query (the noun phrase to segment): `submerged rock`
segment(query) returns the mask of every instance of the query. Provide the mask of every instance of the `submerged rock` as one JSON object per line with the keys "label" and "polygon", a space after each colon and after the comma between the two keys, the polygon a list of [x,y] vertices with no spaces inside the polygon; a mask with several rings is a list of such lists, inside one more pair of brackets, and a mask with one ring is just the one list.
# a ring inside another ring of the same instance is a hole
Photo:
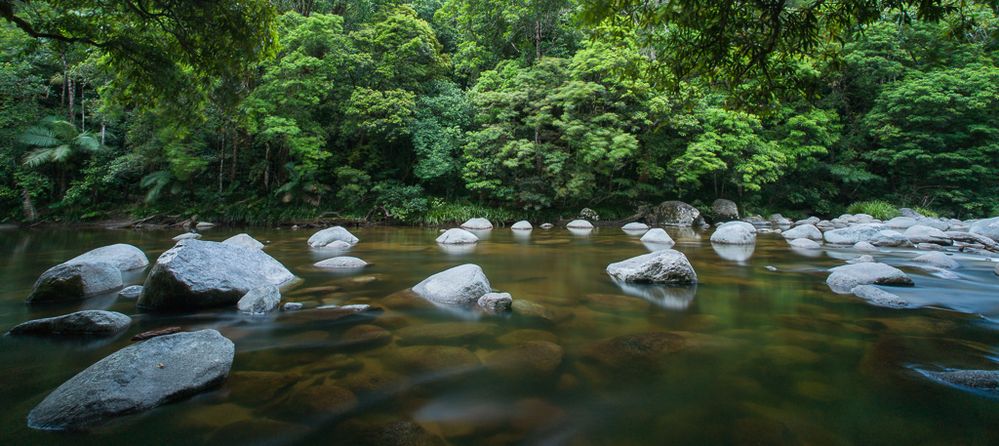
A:
{"label": "submerged rock", "polygon": [[149,263],[148,259],[143,251],[134,246],[126,244],[114,244],[91,250],[72,259],[64,263],[98,263],[102,262],[112,264],[122,272],[145,268]]}
{"label": "submerged rock", "polygon": [[723,224],[717,228],[710,238],[711,243],[735,245],[748,245],[755,244],[756,240],[756,228],[751,224],[745,222],[737,221]]}
{"label": "submerged rock", "polygon": [[487,293],[478,299],[477,303],[480,308],[489,313],[497,314],[510,311],[513,303],[512,296],[508,293]]}
{"label": "submerged rock", "polygon": [[63,302],[78,300],[95,295],[110,292],[123,286],[122,272],[113,264],[105,262],[88,262],[86,263],[65,263],[54,266],[43,273],[36,281],[26,301],[30,303]]}
{"label": "submerged rock", "polygon": [[638,256],[608,265],[606,269],[607,273],[614,278],[627,282],[640,282],[678,284],[688,284],[697,282],[697,276],[693,268],[684,254],[678,251],[670,249],[666,249],[647,254]]}
{"label": "submerged rock", "polygon": [[818,228],[811,224],[802,224],[781,232],[781,236],[788,240],[801,239],[799,238],[809,239],[815,241],[819,241],[823,240],[822,232]]}
{"label": "submerged rock", "polygon": [[902,271],[889,265],[881,263],[858,263],[832,268],[826,282],[834,292],[842,294],[850,293],[856,286],[874,284],[900,286],[913,286],[913,280]]}
{"label": "submerged rock", "polygon": [[124,348],[97,362],[59,386],[28,414],[28,426],[35,429],[52,430],[83,430],[97,426],[119,416],[141,412],[172,401],[187,397],[220,384],[229,373],[234,355],[234,344],[214,329],[156,337]]}
{"label": "submerged rock", "polygon": [[593,229],[593,224],[586,220],[577,219],[569,222],[565,227],[572,229]]}
{"label": "submerged rock", "polygon": [[317,248],[326,247],[336,241],[341,241],[352,246],[358,243],[359,239],[352,234],[346,229],[341,226],[336,226],[324,229],[317,232],[308,239],[308,244],[310,247]]}
{"label": "submerged rock", "polygon": [[659,332],[649,332],[620,336],[596,342],[586,347],[583,352],[583,358],[604,368],[624,373],[638,373],[662,369],[669,354],[681,351],[686,348],[686,340],[681,336],[673,333]]}
{"label": "submerged rock", "polygon": [[22,323],[9,330],[10,335],[54,335],[77,336],[93,335],[98,336],[108,336],[116,334],[127,328],[131,322],[130,317],[117,312],[98,310],[85,310],[60,316],[33,320]]}
{"label": "submerged rock", "polygon": [[791,240],[788,244],[792,247],[802,249],[820,249],[821,245],[817,242],[811,239],[805,238],[796,238],[798,239]]}
{"label": "submerged rock", "polygon": [[645,243],[652,243],[661,245],[667,248],[674,245],[674,241],[664,229],[660,228],[654,228],[647,231],[639,240]]}
{"label": "submerged rock", "polygon": [[400,343],[409,345],[416,344],[464,344],[477,342],[494,336],[495,325],[472,321],[474,322],[447,322],[411,325],[398,330],[397,334],[400,338]]}
{"label": "submerged rock", "polygon": [[350,256],[338,256],[315,263],[314,266],[318,268],[327,269],[360,269],[368,266],[368,263],[359,258]]}
{"label": "submerged rock", "polygon": [[245,233],[241,233],[233,236],[223,241],[222,243],[229,244],[246,248],[251,249],[262,249],[265,245],[252,237]]}
{"label": "submerged rock", "polygon": [[221,243],[186,239],[161,255],[147,277],[138,305],[150,309],[190,309],[230,305],[234,304],[252,289],[268,285],[279,287],[292,281],[295,277],[279,262],[261,250],[254,250]]}
{"label": "submerged rock", "polygon": [[477,368],[480,364],[478,357],[470,351],[462,347],[437,345],[404,346],[399,348],[389,361],[396,364],[400,369],[405,370],[409,373],[435,373],[466,370]]}
{"label": "submerged rock", "polygon": [[494,228],[492,224],[488,219],[482,218],[471,218],[459,226],[464,229],[479,230],[486,230]]}
{"label": "submerged rock", "polygon": [[945,269],[956,269],[960,267],[960,264],[949,256],[941,252],[933,252],[921,255],[913,259],[914,261],[927,264],[934,267]]}
{"label": "submerged rock", "polygon": [[858,297],[863,298],[873,305],[891,308],[906,308],[910,306],[908,302],[896,295],[871,285],[860,285],[852,288],[851,293]]}
{"label": "submerged rock", "polygon": [[671,226],[700,226],[704,221],[700,211],[696,208],[686,203],[678,201],[665,201],[649,210],[646,216],[646,222],[654,226],[668,225]]}
{"label": "submerged rock", "polygon": [[276,287],[272,285],[267,285],[249,290],[237,303],[237,307],[240,312],[255,315],[262,315],[274,311],[280,303],[281,297],[280,290]]}
{"label": "submerged rock", "polygon": [[474,234],[464,229],[458,228],[449,229],[437,238],[436,242],[440,244],[473,244],[478,242],[478,237]]}
{"label": "submerged rock", "polygon": [[499,350],[487,356],[483,362],[487,368],[504,376],[512,378],[531,378],[536,379],[552,376],[561,364],[564,354],[562,347],[549,341],[537,340]]}
{"label": "submerged rock", "polygon": [[488,279],[480,267],[474,264],[463,264],[432,275],[412,288],[413,292],[421,297],[435,303],[449,305],[473,305],[477,303],[478,299],[487,293],[491,292],[491,286]]}
{"label": "submerged rock", "polygon": [[513,224],[511,227],[512,230],[529,230],[533,229],[533,227],[530,222],[529,222],[525,220],[521,220]]}
{"label": "submerged rock", "polygon": [[711,205],[712,215],[715,221],[724,221],[739,220],[739,216],[738,207],[736,203],[730,200],[718,198]]}

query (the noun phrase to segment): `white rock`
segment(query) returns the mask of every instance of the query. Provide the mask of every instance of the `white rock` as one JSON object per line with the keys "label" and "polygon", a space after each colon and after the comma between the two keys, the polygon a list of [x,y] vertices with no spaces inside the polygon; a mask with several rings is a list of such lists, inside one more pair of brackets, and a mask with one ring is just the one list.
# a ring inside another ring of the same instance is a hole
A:
{"label": "white rock", "polygon": [[453,228],[446,231],[435,240],[439,244],[473,244],[478,242],[478,237],[474,234],[466,230],[459,228]]}

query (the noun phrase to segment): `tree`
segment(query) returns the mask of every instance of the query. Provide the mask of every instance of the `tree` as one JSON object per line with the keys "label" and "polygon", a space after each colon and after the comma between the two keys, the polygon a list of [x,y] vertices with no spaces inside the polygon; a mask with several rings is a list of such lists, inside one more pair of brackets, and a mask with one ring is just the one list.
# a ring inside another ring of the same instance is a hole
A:
{"label": "tree", "polygon": [[80,132],[70,122],[53,117],[48,117],[35,126],[29,128],[19,136],[19,142],[35,148],[26,154],[23,161],[25,166],[36,168],[46,164],[54,164],[59,178],[59,189],[60,195],[66,191],[67,180],[66,176],[70,165],[83,155],[99,152],[104,148],[97,137],[88,132]]}

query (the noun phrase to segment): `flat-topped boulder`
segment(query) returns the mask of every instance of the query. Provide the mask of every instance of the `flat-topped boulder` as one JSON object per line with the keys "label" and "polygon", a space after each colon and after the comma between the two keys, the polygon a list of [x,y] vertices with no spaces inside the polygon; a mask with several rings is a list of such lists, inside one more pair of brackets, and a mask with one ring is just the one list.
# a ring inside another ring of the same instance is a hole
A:
{"label": "flat-topped boulder", "polygon": [[593,224],[586,220],[579,219],[573,220],[568,223],[565,227],[572,229],[593,229]]}
{"label": "flat-topped boulder", "polygon": [[878,232],[870,239],[867,241],[872,245],[880,247],[909,247],[914,245],[904,234],[894,230],[887,229]]}
{"label": "flat-topped boulder", "polygon": [[831,274],[827,278],[826,282],[834,292],[842,294],[851,293],[854,288],[860,285],[873,285],[911,286],[914,284],[911,278],[901,270],[883,263],[869,263],[865,262],[841,266],[830,269]]}
{"label": "flat-topped boulder", "polygon": [[614,278],[626,282],[651,283],[682,284],[691,284],[697,282],[697,276],[692,266],[684,254],[678,251],[670,249],[665,249],[648,254],[638,256],[618,262],[609,264],[606,269],[607,273]]}
{"label": "flat-topped boulder", "polygon": [[874,238],[881,231],[887,228],[882,224],[874,223],[864,223],[826,231],[823,235],[823,237],[827,243],[842,245],[852,245],[861,241],[869,241]]}
{"label": "flat-topped boulder", "polygon": [[145,268],[149,263],[148,259],[144,252],[138,248],[134,246],[126,244],[114,244],[94,249],[69,260],[64,263],[97,263],[102,262],[112,264],[121,271],[130,271]]}
{"label": "flat-topped boulder", "polygon": [[478,237],[474,234],[464,229],[458,228],[453,228],[446,231],[436,239],[436,242],[440,244],[473,244],[478,242]]}
{"label": "flat-topped boulder", "polygon": [[138,306],[149,309],[189,309],[233,305],[252,289],[268,285],[280,287],[294,280],[295,276],[279,262],[261,250],[244,248],[223,243],[195,240],[184,240],[160,256],[151,270],[144,284],[143,293],[138,302]]}
{"label": "flat-topped boulder", "polygon": [[918,224],[905,229],[904,236],[907,237],[913,244],[926,243],[930,243],[942,245],[951,245],[952,243],[951,239],[941,230],[933,227],[920,224]]}
{"label": "flat-topped boulder", "polygon": [[917,220],[912,217],[900,216],[891,219],[884,223],[886,226],[893,229],[899,229],[904,230],[917,224]]}
{"label": "flat-topped boulder", "polygon": [[473,264],[463,264],[432,275],[412,288],[413,293],[436,304],[469,306],[475,305],[482,296],[492,291],[490,283],[480,266]]}
{"label": "flat-topped boulder", "polygon": [[647,231],[640,239],[641,242],[660,245],[667,248],[674,245],[674,241],[664,229],[660,228],[654,228]]}
{"label": "flat-topped boulder", "polygon": [[317,232],[310,237],[307,242],[310,247],[317,248],[326,247],[337,240],[348,244],[352,246],[358,243],[359,239],[342,226],[335,226],[333,227],[324,229]]}
{"label": "flat-topped boulder", "polygon": [[58,387],[29,412],[27,420],[28,427],[44,430],[85,430],[99,426],[117,417],[142,412],[163,404],[185,398],[221,384],[229,373],[234,356],[234,344],[214,329],[194,332],[179,333],[156,337],[121,349],[87,368]]}
{"label": "flat-topped boulder", "polygon": [[679,201],[665,201],[654,207],[649,210],[645,218],[647,223],[654,226],[668,225],[669,226],[698,226],[704,223],[703,217],[700,211],[696,208],[686,203]]}
{"label": "flat-topped boulder", "polygon": [[123,280],[121,271],[115,264],[104,262],[91,262],[81,263],[65,263],[57,265],[45,271],[35,282],[25,302],[32,303],[65,302],[78,300],[116,290],[123,286]]}
{"label": "flat-topped boulder", "polygon": [[526,220],[520,220],[522,221],[515,222],[511,227],[512,230],[532,230],[533,228],[532,224]]}
{"label": "flat-topped boulder", "polygon": [[121,313],[101,310],[84,310],[60,316],[38,319],[25,322],[16,326],[9,331],[9,335],[35,335],[46,336],[50,335],[63,336],[108,336],[116,334],[126,329],[131,323],[130,317]]}
{"label": "flat-topped boulder", "polygon": [[350,256],[338,256],[315,263],[314,266],[323,269],[359,269],[368,266],[367,262],[359,258]]}
{"label": "flat-topped boulder", "polygon": [[794,227],[781,232],[781,236],[788,240],[801,239],[801,238],[808,239],[815,241],[822,241],[823,237],[822,232],[812,224],[805,223]]}
{"label": "flat-topped boulder", "polygon": [[999,217],[991,217],[993,218],[984,219],[976,221],[970,225],[969,230],[970,233],[984,236],[989,238],[999,243]]}
{"label": "flat-topped boulder", "polygon": [[241,233],[228,238],[221,243],[224,243],[251,249],[262,249],[265,245],[251,236],[245,233]]}
{"label": "flat-topped boulder", "polygon": [[492,224],[488,219],[482,218],[471,218],[459,226],[464,229],[477,230],[486,230],[494,228]]}
{"label": "flat-topped boulder", "polygon": [[755,244],[756,240],[756,228],[751,224],[739,221],[734,221],[723,224],[717,228],[710,238],[711,243],[738,245],[748,245]]}

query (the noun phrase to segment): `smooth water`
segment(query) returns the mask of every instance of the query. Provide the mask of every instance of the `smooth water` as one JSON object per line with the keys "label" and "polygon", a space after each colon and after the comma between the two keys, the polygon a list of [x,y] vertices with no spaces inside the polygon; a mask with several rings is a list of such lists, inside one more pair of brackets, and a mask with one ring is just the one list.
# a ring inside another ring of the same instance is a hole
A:
{"label": "smooth water", "polygon": [[[137,312],[133,301],[99,296],[69,307],[27,307],[23,302],[37,276],[49,267],[95,247],[122,242],[142,247],[152,260],[171,246],[173,232],[58,229],[0,231],[0,330],[27,320],[88,308],[114,309],[134,317],[129,332],[111,340],[60,340],[0,337],[0,430],[3,444],[423,444],[570,444],[575,445],[704,444],[934,444],[999,444],[999,400],[928,381],[915,369],[996,368],[999,312],[999,281],[986,258],[963,257],[956,278],[937,277],[911,264],[912,251],[881,252],[874,257],[908,271],[917,287],[891,290],[925,309],[895,310],[871,306],[854,297],[833,294],[824,284],[825,270],[859,254],[850,250],[792,251],[779,236],[761,235],[754,249],[712,247],[706,233],[675,229],[668,230],[700,275],[696,288],[619,287],[603,271],[608,263],[648,252],[637,237],[613,228],[599,228],[586,236],[559,229],[517,235],[504,228],[493,229],[475,248],[447,252],[434,243],[438,230],[413,228],[361,228],[353,231],[362,241],[348,253],[373,264],[361,273],[341,274],[319,271],[310,265],[337,253],[310,249],[305,241],[313,231],[245,229],[268,246],[264,249],[305,280],[284,299],[306,303],[307,310],[248,318],[229,308],[184,315]],[[231,375],[222,388],[119,420],[91,433],[35,432],[24,425],[27,412],[55,387],[93,363],[127,344],[135,333],[175,325],[189,329],[216,328],[235,342],[237,351]],[[532,316],[481,317],[434,307],[404,291],[429,275],[460,263],[480,264],[495,288],[529,303]],[[382,313],[344,318],[317,305],[367,303],[383,309]],[[244,230],[216,229],[203,232],[206,240],[221,240]]]}

